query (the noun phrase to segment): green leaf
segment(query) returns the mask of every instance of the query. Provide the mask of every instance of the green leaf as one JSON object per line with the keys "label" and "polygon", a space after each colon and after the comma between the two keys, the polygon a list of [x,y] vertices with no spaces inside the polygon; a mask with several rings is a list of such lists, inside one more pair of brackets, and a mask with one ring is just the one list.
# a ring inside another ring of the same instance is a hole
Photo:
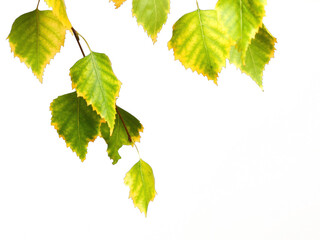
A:
{"label": "green leaf", "polygon": [[115,5],[116,8],[118,8],[127,0],[109,0],[109,2],[113,1]]}
{"label": "green leaf", "polygon": [[187,14],[182,17],[174,24],[172,37],[168,44],[169,50],[173,49],[175,58],[181,61],[185,68],[190,68],[195,71],[206,76],[209,80],[213,80],[217,85],[217,80],[218,74],[226,64],[226,59],[229,54],[231,46],[231,42],[227,36],[223,26],[219,24],[216,11],[212,10],[197,10]]}
{"label": "green leaf", "polygon": [[140,159],[130,170],[126,175],[124,179],[125,184],[130,188],[129,198],[132,198],[135,207],[138,207],[141,213],[145,212],[145,216],[147,216],[147,211],[149,202],[154,200],[156,194],[155,187],[155,181],[152,169],[149,164]]}
{"label": "green leaf", "polygon": [[81,97],[77,97],[76,92],[71,93],[60,96],[54,100],[51,104],[50,109],[52,113],[52,117],[51,122],[57,131],[60,137],[64,139],[68,147],[70,147],[79,157],[84,162],[87,152],[87,148],[89,141],[94,141],[99,134],[99,128],[101,120],[95,111],[93,111],[92,107],[87,105],[86,101]]}
{"label": "green leaf", "polygon": [[[117,107],[118,110],[116,117],[114,129],[110,136],[110,129],[106,123],[102,123],[100,127],[101,135],[104,139],[108,145],[107,151],[110,158],[113,159],[113,164],[116,164],[121,157],[118,152],[120,148],[124,145],[129,145],[133,146],[135,142],[140,142],[140,134],[143,130],[143,126],[141,124],[138,119],[137,119],[132,115],[119,107]],[[131,137],[132,142],[129,141],[127,133],[125,128],[121,120],[122,119],[125,124],[128,131]],[[118,113],[122,116],[120,117]]]}
{"label": "green leaf", "polygon": [[132,11],[133,15],[137,18],[138,25],[141,24],[154,43],[157,41],[157,35],[160,31],[162,27],[165,23],[170,10],[170,0],[133,0],[132,5]]}
{"label": "green leaf", "polygon": [[86,100],[88,104],[92,105],[93,109],[106,121],[112,133],[114,126],[115,122],[116,108],[116,99],[118,96],[121,84],[113,72],[109,58],[105,54],[93,52],[89,55],[81,59],[72,66],[70,70],[70,74],[72,82],[72,87],[76,89],[78,96],[82,97]]}
{"label": "green leaf", "polygon": [[53,11],[53,12],[58,18],[65,27],[72,32],[71,29],[72,27],[67,15],[66,10],[66,8],[64,0],[45,0],[45,1],[49,7],[52,7]]}
{"label": "green leaf", "polygon": [[33,11],[22,15],[15,20],[10,33],[8,37],[11,49],[15,56],[19,58],[21,62],[25,63],[27,67],[31,67],[32,71],[42,84],[43,78],[43,73],[46,66],[50,61],[60,50],[62,45],[64,45],[66,29],[51,11],[40,11],[37,9]]}
{"label": "green leaf", "polygon": [[265,15],[265,10],[266,0],[219,0],[216,5],[216,9],[218,13],[219,17],[227,30],[228,33],[231,37],[236,43],[236,48],[240,51],[242,56],[242,60],[244,60],[246,52],[251,40],[255,35],[258,31],[262,24],[262,20]]}
{"label": "green leaf", "polygon": [[255,37],[252,41],[250,45],[248,46],[244,64],[241,59],[241,54],[233,47],[230,52],[230,62],[236,65],[240,70],[248,75],[258,84],[261,89],[263,89],[262,80],[263,72],[266,64],[268,64],[271,58],[274,56],[276,39],[269,32],[264,25],[259,29],[259,31]]}

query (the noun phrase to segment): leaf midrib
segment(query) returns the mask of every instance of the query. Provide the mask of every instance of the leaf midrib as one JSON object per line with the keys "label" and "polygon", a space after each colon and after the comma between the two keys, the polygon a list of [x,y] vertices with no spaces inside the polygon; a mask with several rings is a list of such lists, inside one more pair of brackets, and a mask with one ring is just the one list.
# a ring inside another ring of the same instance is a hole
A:
{"label": "leaf midrib", "polygon": [[[97,77],[99,87],[103,97],[103,101],[102,103],[105,108],[105,105],[106,97],[102,88],[101,83],[100,74],[98,74],[98,69],[95,59],[94,54],[95,53],[91,52],[91,58],[93,63],[93,67],[95,74]],[[109,126],[110,128],[110,124],[107,120]],[[105,117],[104,115],[103,117]]]}
{"label": "leaf midrib", "polygon": [[78,129],[77,127],[78,137],[78,144],[80,145],[81,140],[80,127],[80,108],[79,97],[77,97],[77,123]]}
{"label": "leaf midrib", "polygon": [[206,56],[208,60],[210,67],[211,72],[213,72],[213,67],[210,56],[209,57],[209,53],[206,41],[205,40],[205,36],[204,32],[203,25],[201,18],[201,13],[199,8],[197,11],[198,12],[199,22],[200,27],[201,31],[201,35],[202,37],[203,43],[205,50]]}
{"label": "leaf midrib", "polygon": [[154,1],[155,17],[154,30],[153,34],[157,35],[156,34],[157,28],[158,16],[157,7],[156,0],[152,0]]}
{"label": "leaf midrib", "polygon": [[39,11],[40,10],[36,9],[36,33],[37,35],[36,40],[37,38],[36,45],[36,58],[37,72],[39,69],[39,57],[40,51],[39,52],[40,39],[39,41],[40,37],[40,32],[39,28],[40,24],[39,15]]}

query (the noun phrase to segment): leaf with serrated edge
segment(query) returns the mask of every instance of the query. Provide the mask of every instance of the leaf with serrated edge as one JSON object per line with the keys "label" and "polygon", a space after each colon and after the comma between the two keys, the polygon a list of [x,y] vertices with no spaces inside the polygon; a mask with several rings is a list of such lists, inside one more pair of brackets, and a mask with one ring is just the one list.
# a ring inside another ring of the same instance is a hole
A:
{"label": "leaf with serrated edge", "polygon": [[120,7],[126,0],[109,0],[110,3],[111,1],[114,2],[116,9]]}
{"label": "leaf with serrated edge", "polygon": [[129,141],[127,133],[120,118],[118,113],[117,113],[113,132],[110,136],[110,129],[106,123],[102,123],[100,127],[101,136],[102,136],[108,145],[108,149],[107,150],[109,157],[113,160],[112,164],[116,164],[121,157],[118,152],[120,148],[124,145],[132,145],[133,147],[134,142],[140,142],[140,132],[143,132],[143,127],[139,120],[129,113],[119,107],[117,107],[120,114],[124,122],[133,142]]}
{"label": "leaf with serrated edge", "polygon": [[155,181],[152,169],[149,164],[140,159],[130,170],[126,175],[124,179],[125,184],[130,188],[129,198],[132,198],[135,207],[138,207],[139,210],[147,216],[147,211],[149,202],[154,200],[156,194],[155,187]]}
{"label": "leaf with serrated edge", "polygon": [[45,0],[45,1],[49,7],[52,7],[53,11],[53,12],[58,18],[65,27],[72,32],[71,30],[71,26],[72,27],[66,12],[66,8],[64,0]]}
{"label": "leaf with serrated edge", "polygon": [[213,80],[217,85],[217,80],[218,74],[226,64],[226,60],[229,55],[230,48],[232,43],[226,35],[226,33],[221,24],[219,24],[216,11],[212,10],[201,10],[199,9],[195,11],[184,15],[174,24],[172,37],[168,44],[169,50],[173,48],[175,59],[178,60],[187,68],[189,68],[205,76],[210,80]]}
{"label": "leaf with serrated edge", "polygon": [[25,63],[27,67],[31,67],[33,73],[39,80],[42,84],[43,78],[43,73],[46,66],[50,61],[60,50],[63,45],[64,45],[66,29],[55,15],[50,11],[40,11],[37,9],[33,11],[22,15],[15,20],[10,33],[8,37],[11,49],[15,57],[19,57],[20,61]]}
{"label": "leaf with serrated edge", "polygon": [[121,84],[113,72],[109,58],[105,54],[92,52],[90,54],[76,62],[70,69],[70,74],[72,82],[72,87],[76,89],[78,95],[84,98],[88,104],[92,105],[93,109],[105,120],[110,128],[111,134],[115,125],[116,105],[116,99],[118,96]]}
{"label": "leaf with serrated edge", "polygon": [[257,83],[259,87],[263,90],[262,79],[264,69],[266,64],[268,64],[271,58],[274,56],[276,39],[269,32],[264,25],[259,29],[259,30],[255,37],[251,42],[251,43],[248,47],[244,64],[242,63],[241,58],[241,54],[233,47],[230,52],[230,62],[236,65],[240,70],[248,75]]}
{"label": "leaf with serrated edge", "polygon": [[154,43],[157,41],[157,34],[161,31],[162,27],[165,23],[170,10],[170,0],[133,0],[132,5],[132,12],[133,16],[137,18],[138,25],[141,24]]}
{"label": "leaf with serrated edge", "polygon": [[60,96],[53,101],[50,106],[50,109],[52,113],[51,123],[55,128],[60,136],[64,139],[68,147],[70,147],[78,156],[84,162],[87,152],[87,146],[90,141],[94,141],[99,134],[99,128],[101,120],[97,113],[93,110],[91,106],[88,106],[84,99],[81,97],[77,97],[76,92],[71,93]]}
{"label": "leaf with serrated edge", "polygon": [[231,38],[235,41],[236,47],[241,53],[243,62],[244,61],[247,49],[252,39],[258,31],[262,24],[262,20],[265,15],[265,10],[266,0],[219,0],[216,5],[216,9],[218,13],[219,18],[222,22]]}

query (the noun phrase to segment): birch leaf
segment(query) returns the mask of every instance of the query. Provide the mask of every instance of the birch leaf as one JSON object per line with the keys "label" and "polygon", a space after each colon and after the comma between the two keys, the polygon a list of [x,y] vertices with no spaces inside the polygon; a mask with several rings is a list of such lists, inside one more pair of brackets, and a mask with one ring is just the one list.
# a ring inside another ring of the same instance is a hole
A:
{"label": "birch leaf", "polygon": [[216,9],[218,13],[219,17],[233,41],[236,43],[236,48],[241,54],[242,61],[244,60],[246,55],[247,49],[252,39],[258,31],[262,24],[262,20],[265,15],[265,10],[266,0],[219,0],[216,5]]}
{"label": "birch leaf", "polygon": [[109,0],[111,3],[111,1],[114,2],[116,9],[120,7],[126,0]]}
{"label": "birch leaf", "polygon": [[259,29],[259,31],[248,47],[244,63],[242,62],[241,58],[241,54],[233,47],[230,53],[230,62],[234,64],[243,72],[250,76],[258,85],[262,90],[263,88],[262,78],[265,65],[269,63],[270,59],[274,56],[276,39],[271,35],[264,25]]}
{"label": "birch leaf", "polygon": [[130,188],[129,198],[132,198],[135,207],[138,207],[139,210],[147,216],[147,213],[149,202],[154,200],[156,194],[155,187],[155,181],[152,168],[147,163],[140,159],[130,170],[126,175],[124,179],[125,184]]}
{"label": "birch leaf", "polygon": [[93,109],[106,121],[112,133],[115,124],[116,106],[116,99],[118,96],[121,84],[113,72],[109,58],[105,54],[92,52],[90,54],[76,62],[70,69],[70,74],[72,82],[72,87],[76,89],[78,95],[84,98],[88,104],[92,105]]}
{"label": "birch leaf", "polygon": [[[113,164],[116,164],[121,157],[118,152],[120,148],[124,145],[129,145],[133,146],[134,143],[140,141],[140,134],[143,130],[143,127],[139,120],[129,113],[117,106],[118,111],[116,117],[114,129],[111,135],[110,133],[110,129],[106,123],[102,123],[100,129],[101,135],[104,139],[108,145],[107,151],[110,158],[113,159]],[[121,120],[122,119],[125,124],[128,131],[131,137],[132,142],[130,142],[125,128]],[[120,117],[118,113],[122,116]]]}
{"label": "birch leaf", "polygon": [[33,11],[22,15],[15,20],[12,26],[12,28],[8,37],[11,49],[15,56],[16,56],[30,68],[34,74],[42,84],[44,70],[46,66],[60,50],[63,45],[64,45],[66,29],[59,20],[53,13],[52,11],[40,11],[37,9]]}
{"label": "birch leaf", "polygon": [[84,162],[87,152],[87,146],[90,141],[94,141],[99,134],[99,128],[101,119],[95,111],[93,111],[92,107],[87,105],[86,101],[81,97],[77,97],[76,92],[71,93],[60,96],[54,100],[51,104],[50,109],[52,113],[52,117],[51,122],[57,131],[60,137],[64,139],[68,147],[70,147],[79,157]]}
{"label": "birch leaf", "polygon": [[53,11],[53,12],[58,18],[65,27],[72,32],[71,30],[71,26],[72,27],[66,12],[66,8],[64,0],[45,0],[45,1],[49,7],[52,7]]}
{"label": "birch leaf", "polygon": [[132,11],[133,15],[137,18],[138,25],[142,25],[145,30],[152,40],[154,44],[157,39],[157,35],[160,31],[167,20],[168,15],[170,10],[170,0],[133,0],[132,7]]}
{"label": "birch leaf", "polygon": [[175,58],[179,60],[186,68],[190,68],[194,71],[205,76],[210,80],[213,80],[217,85],[217,80],[218,74],[226,64],[226,60],[229,54],[232,43],[226,33],[223,27],[219,22],[217,16],[217,12],[214,10],[201,10],[200,9],[187,14],[182,17],[174,24],[172,37],[168,44],[168,49],[173,49]]}

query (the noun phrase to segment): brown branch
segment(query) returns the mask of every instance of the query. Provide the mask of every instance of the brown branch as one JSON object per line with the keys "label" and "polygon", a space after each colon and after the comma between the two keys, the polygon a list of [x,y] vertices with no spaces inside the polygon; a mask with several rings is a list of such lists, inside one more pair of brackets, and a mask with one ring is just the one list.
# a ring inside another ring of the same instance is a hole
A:
{"label": "brown branch", "polygon": [[76,30],[72,27],[71,30],[72,28],[72,32],[73,32],[79,47],[82,53],[83,57],[85,57],[85,54],[80,43],[79,35],[78,34]]}
{"label": "brown branch", "polygon": [[125,124],[123,119],[119,111],[118,106],[116,106],[116,111],[123,125],[128,136],[128,140],[131,144],[133,142],[131,137],[126,126],[126,124]]}

